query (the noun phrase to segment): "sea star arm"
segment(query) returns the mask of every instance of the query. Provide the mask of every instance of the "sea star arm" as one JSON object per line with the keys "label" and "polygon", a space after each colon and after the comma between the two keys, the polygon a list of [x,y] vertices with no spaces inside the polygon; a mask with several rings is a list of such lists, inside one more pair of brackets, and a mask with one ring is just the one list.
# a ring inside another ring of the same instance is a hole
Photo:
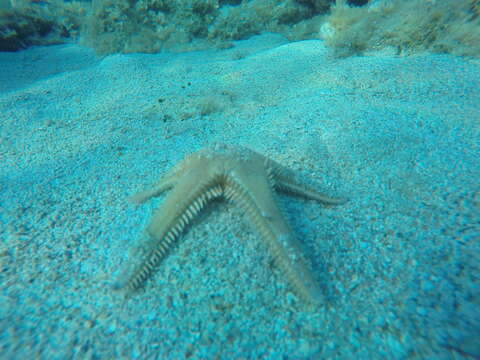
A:
{"label": "sea star arm", "polygon": [[275,185],[277,190],[297,196],[303,197],[309,199],[315,200],[325,204],[332,205],[337,205],[346,202],[346,200],[341,198],[336,198],[330,197],[319,192],[314,188],[296,181],[294,178],[283,176],[277,177]]}
{"label": "sea star arm", "polygon": [[328,205],[337,205],[346,202],[346,199],[331,197],[321,193],[314,188],[298,181],[292,171],[272,160],[266,158],[265,160],[266,164],[271,171],[271,177],[276,190],[296,196],[299,196],[308,199],[315,200]]}
{"label": "sea star arm", "polygon": [[170,177],[171,178],[165,178],[161,180],[151,188],[137,193],[131,196],[129,199],[130,202],[136,204],[142,204],[148,200],[153,197],[157,197],[165,191],[170,189],[174,187],[175,183],[176,182],[174,178]]}
{"label": "sea star arm", "polygon": [[146,190],[138,192],[131,196],[128,200],[132,203],[137,204],[137,205],[142,204],[153,197],[158,197],[164,192],[174,187],[179,179],[185,171],[183,169],[183,162],[178,165],[174,167],[170,170],[152,187]]}
{"label": "sea star arm", "polygon": [[285,273],[287,278],[301,297],[312,303],[320,303],[323,299],[321,290],[313,275],[311,264],[305,257],[301,244],[294,236],[283,217],[275,199],[265,171],[239,171],[235,173],[225,191],[225,197],[240,206],[250,218],[271,252],[275,260]]}
{"label": "sea star arm", "polygon": [[222,195],[222,190],[220,186],[208,182],[198,183],[198,177],[193,174],[185,174],[175,185],[175,187],[167,197],[162,205],[155,213],[147,229],[147,233],[151,239],[150,248],[146,257],[137,267],[129,278],[123,282],[122,287],[132,290],[137,288],[145,281],[168,252],[185,228],[209,201]]}

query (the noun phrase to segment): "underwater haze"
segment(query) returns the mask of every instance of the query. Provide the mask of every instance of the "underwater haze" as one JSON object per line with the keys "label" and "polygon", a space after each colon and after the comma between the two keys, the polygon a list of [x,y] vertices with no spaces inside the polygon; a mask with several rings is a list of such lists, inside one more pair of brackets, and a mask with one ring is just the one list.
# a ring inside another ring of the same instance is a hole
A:
{"label": "underwater haze", "polygon": [[143,0],[43,1],[0,0],[0,359],[279,359],[288,360],[345,359],[480,359],[480,6],[478,0],[373,0],[369,1],[291,0]]}

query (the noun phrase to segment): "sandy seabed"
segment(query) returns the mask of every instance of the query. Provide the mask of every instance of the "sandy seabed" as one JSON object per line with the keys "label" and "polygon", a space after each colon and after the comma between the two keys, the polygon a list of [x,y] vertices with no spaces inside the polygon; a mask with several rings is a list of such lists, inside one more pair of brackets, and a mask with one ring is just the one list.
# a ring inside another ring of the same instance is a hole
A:
{"label": "sandy seabed", "polygon": [[[266,35],[240,42],[230,50],[176,54],[95,56],[90,50],[76,45],[37,47],[17,53],[0,53],[0,359],[467,359],[480,358],[480,268],[480,131],[480,63],[458,57],[426,54],[405,58],[382,54],[334,60],[320,40],[289,43],[277,35]],[[133,260],[147,222],[163,198],[154,199],[139,208],[127,203],[128,196],[151,185],[186,155],[217,142],[249,147],[296,171],[304,179],[330,195],[348,197],[346,204],[326,207],[318,203],[282,195],[278,197],[294,233],[306,245],[325,293],[325,304],[311,307],[298,298],[272,259],[260,237],[240,209],[227,203],[214,203],[181,237],[178,244],[140,291],[127,297],[111,288],[114,281]]]}

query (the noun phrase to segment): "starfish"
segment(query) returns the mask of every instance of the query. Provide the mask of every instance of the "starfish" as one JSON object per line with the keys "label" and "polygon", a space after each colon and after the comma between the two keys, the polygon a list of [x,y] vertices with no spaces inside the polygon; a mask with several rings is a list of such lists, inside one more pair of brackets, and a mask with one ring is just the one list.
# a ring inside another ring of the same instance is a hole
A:
{"label": "starfish", "polygon": [[130,290],[138,288],[151,274],[195,216],[201,212],[212,200],[223,198],[239,206],[250,219],[272,254],[275,261],[285,274],[297,294],[308,302],[317,303],[322,301],[322,292],[314,278],[312,266],[304,253],[302,244],[296,239],[283,216],[275,198],[275,190],[293,194],[328,204],[340,204],[344,200],[325,196],[309,186],[303,185],[295,179],[294,174],[279,164],[247,148],[218,144],[211,148],[203,149],[188,156],[171,170],[151,189],[137,193],[130,199],[135,203],[140,204],[153,197],[157,197],[168,189],[172,189],[160,208],[155,212],[146,230],[151,240],[145,259],[137,266],[129,277],[116,286]]}

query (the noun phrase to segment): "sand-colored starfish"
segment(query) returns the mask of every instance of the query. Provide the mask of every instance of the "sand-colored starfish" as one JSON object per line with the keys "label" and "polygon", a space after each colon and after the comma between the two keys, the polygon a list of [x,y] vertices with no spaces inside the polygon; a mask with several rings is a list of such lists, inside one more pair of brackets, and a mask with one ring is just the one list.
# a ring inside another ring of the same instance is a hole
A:
{"label": "sand-colored starfish", "polygon": [[249,217],[268,247],[274,259],[283,271],[298,295],[310,302],[317,303],[322,300],[322,293],[318,284],[315,280],[311,264],[305,255],[302,244],[296,239],[286,222],[277,203],[274,190],[291,193],[328,204],[340,204],[343,200],[328,197],[307,186],[303,185],[296,181],[293,173],[275,162],[247,148],[218,144],[212,148],[204,149],[188,156],[165,175],[152,189],[138,193],[131,198],[136,203],[142,203],[151,198],[158,196],[166,190],[173,189],[154,215],[147,229],[152,244],[147,253],[145,260],[134,269],[132,275],[122,281],[120,287],[132,290],[138,287],[146,280],[193,218],[211,201],[218,198],[223,198],[239,206]]}

